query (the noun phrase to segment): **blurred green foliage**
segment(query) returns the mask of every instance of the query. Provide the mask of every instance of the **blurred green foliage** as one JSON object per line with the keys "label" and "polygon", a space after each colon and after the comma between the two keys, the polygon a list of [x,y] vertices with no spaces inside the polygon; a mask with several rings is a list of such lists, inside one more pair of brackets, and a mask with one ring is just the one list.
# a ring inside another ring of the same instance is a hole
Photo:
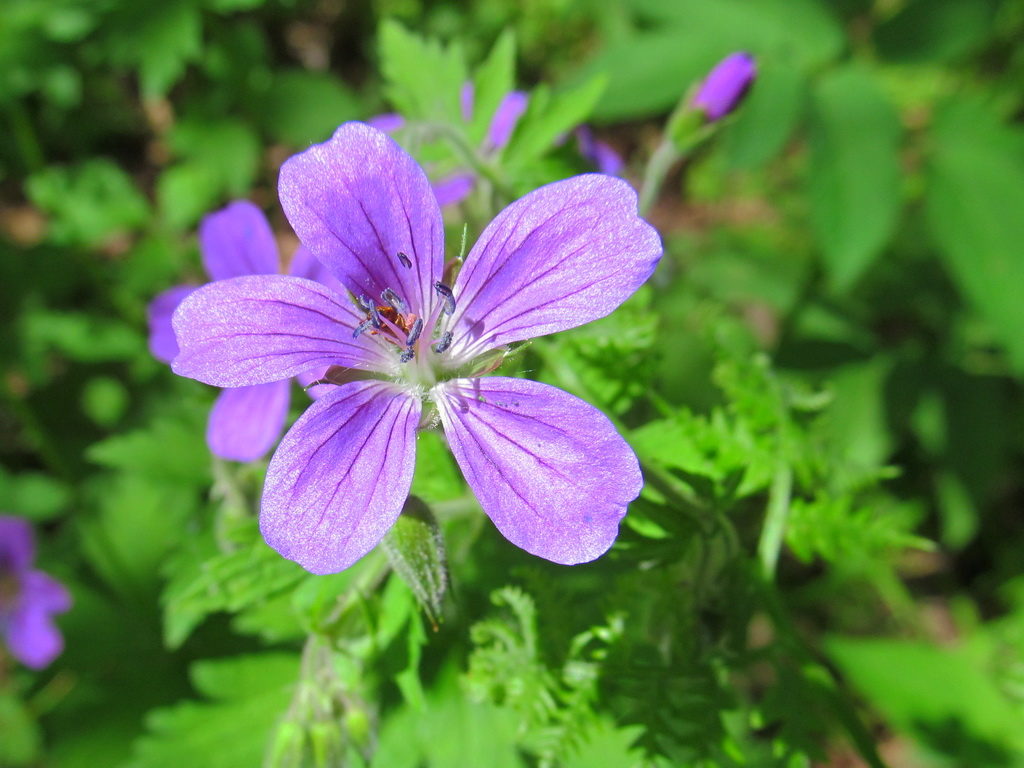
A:
{"label": "blurred green foliage", "polygon": [[[0,7],[0,301],[6,343],[0,346],[0,509],[37,523],[41,566],[71,586],[76,607],[60,620],[67,651],[49,670],[31,674],[0,658],[0,766],[472,766],[829,766],[1024,766],[1024,500],[1021,383],[1024,372],[1024,2],[1020,0],[371,0],[354,4],[317,0],[6,0]],[[627,159],[625,177],[640,186],[669,112],[718,59],[738,49],[756,56],[759,77],[743,106],[674,169],[650,213],[667,253],[651,283],[607,319],[528,345],[501,370],[558,385],[604,409],[638,452],[647,482],[610,554],[570,569],[535,560],[506,543],[484,517],[437,434],[422,435],[413,492],[433,510],[444,536],[450,591],[425,621],[417,596],[378,550],[341,575],[312,576],[266,547],[254,523],[265,464],[242,467],[212,461],[202,439],[212,391],[174,376],[145,349],[145,305],[160,290],[201,277],[194,228],[203,215],[236,197],[252,198],[267,210],[283,241],[291,240],[274,192],[278,164],[347,121],[394,109],[410,123],[399,137],[437,179],[469,163],[479,181],[470,198],[447,216],[449,243],[472,242],[498,208],[540,184],[590,169],[565,134],[587,121]],[[529,88],[530,105],[505,148],[485,156],[478,150],[498,102],[513,88]],[[472,80],[476,108],[465,122],[458,93]]]}

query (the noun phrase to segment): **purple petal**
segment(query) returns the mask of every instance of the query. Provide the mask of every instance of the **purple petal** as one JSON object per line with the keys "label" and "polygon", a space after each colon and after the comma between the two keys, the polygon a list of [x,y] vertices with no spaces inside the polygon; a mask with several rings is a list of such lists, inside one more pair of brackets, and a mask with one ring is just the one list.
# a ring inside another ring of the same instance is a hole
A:
{"label": "purple petal", "polygon": [[736,108],[751,85],[756,75],[756,63],[752,56],[746,53],[740,52],[728,56],[716,65],[702,83],[692,102],[693,106],[704,111],[709,121],[716,121],[727,115]]}
{"label": "purple petal", "polygon": [[221,458],[242,462],[251,462],[262,458],[280,437],[287,416],[290,399],[290,379],[259,385],[224,389],[218,397],[209,415],[206,435],[207,443],[212,453]]}
{"label": "purple petal", "polygon": [[468,256],[454,286],[457,308],[454,318],[452,355],[470,357],[495,347],[581,325],[610,313],[635,291],[652,273],[663,251],[657,231],[637,215],[637,195],[625,181],[608,176],[588,174],[543,186],[505,208],[487,228]]}
{"label": "purple petal", "polygon": [[18,517],[6,515],[0,515],[0,578],[9,573],[21,573],[27,570],[34,561],[35,557],[34,537],[31,525],[28,521]]}
{"label": "purple petal", "polygon": [[[285,162],[280,171],[279,190],[282,206],[296,233],[302,241],[354,295],[366,295],[375,301],[385,288],[391,288],[419,315],[429,314],[437,300],[431,285],[441,274],[444,254],[442,214],[422,168],[387,135],[363,123],[345,123],[327,143],[315,145]],[[402,253],[412,262],[408,269],[397,254]]]}
{"label": "purple petal", "polygon": [[456,379],[438,388],[442,394],[438,400],[442,421],[452,452],[484,510],[507,539],[524,550],[557,563],[573,564],[591,561],[607,551],[615,539],[628,503],[638,496],[643,483],[636,456],[608,420],[598,409],[554,387],[523,379],[490,377],[481,379]]}
{"label": "purple petal", "polygon": [[406,120],[401,114],[395,113],[383,113],[367,119],[366,124],[386,133],[394,133],[404,128],[406,124]]}
{"label": "purple petal", "polygon": [[476,181],[476,175],[469,173],[459,173],[435,183],[433,188],[438,204],[442,207],[459,203],[471,193]]}
{"label": "purple petal", "polygon": [[52,614],[67,611],[71,605],[71,596],[63,585],[42,572],[34,571],[26,574],[21,583],[21,593],[16,607],[6,618],[5,640],[13,656],[29,667],[37,669],[47,666],[63,650],[63,640],[52,618]]}
{"label": "purple petal", "polygon": [[320,261],[304,246],[300,245],[293,256],[288,269],[287,274],[312,280],[322,284],[340,295],[345,295],[345,289],[340,283]]}
{"label": "purple petal", "polygon": [[151,353],[156,359],[169,364],[179,352],[172,324],[172,316],[182,300],[197,288],[192,285],[180,285],[169,289],[157,295],[150,303],[147,308],[147,319],[149,331],[148,344]]}
{"label": "purple petal", "polygon": [[38,608],[26,608],[17,611],[9,617],[6,633],[6,642],[12,655],[29,668],[40,669],[50,664],[63,651],[63,639],[50,614]]}
{"label": "purple petal", "polygon": [[289,276],[247,276],[211,283],[195,291],[182,302],[172,319],[181,351],[171,365],[175,372],[216,386],[237,387],[278,381],[315,368],[336,365],[363,370],[384,371],[397,364],[383,356],[378,345],[353,337],[353,330],[363,319],[350,302],[316,282]]}
{"label": "purple petal", "polygon": [[212,280],[218,280],[247,275],[278,274],[280,270],[277,245],[266,217],[260,208],[248,201],[236,201],[219,211],[204,217],[199,228],[200,249],[204,265]]}
{"label": "purple petal", "polygon": [[624,166],[624,162],[620,154],[608,144],[595,138],[591,129],[587,126],[583,125],[577,127],[575,131],[581,156],[588,161],[601,173],[609,175],[618,175]]}
{"label": "purple petal", "polygon": [[329,368],[319,368],[314,370],[301,373],[296,375],[296,379],[305,392],[311,399],[316,400],[335,389],[334,385],[330,384],[322,384],[313,386],[314,382],[320,381],[324,379]]}
{"label": "purple petal", "polygon": [[485,147],[499,149],[506,146],[520,118],[526,110],[528,103],[528,93],[520,91],[512,91],[503,98],[494,114],[485,139]]}
{"label": "purple petal", "polygon": [[318,400],[304,413],[285,436],[269,465],[261,507],[260,526],[267,543],[281,554],[317,574],[338,572],[355,563],[376,545],[398,517],[410,490],[415,460],[415,434],[421,412],[420,401],[395,385],[377,381],[347,383]]}
{"label": "purple petal", "polygon": [[473,81],[467,81],[460,87],[460,106],[461,116],[464,122],[471,123],[473,114],[475,98],[475,87]]}
{"label": "purple petal", "polygon": [[21,583],[21,605],[30,606],[52,613],[63,613],[70,609],[72,604],[72,599],[69,591],[63,584],[42,571],[30,571],[23,575]]}

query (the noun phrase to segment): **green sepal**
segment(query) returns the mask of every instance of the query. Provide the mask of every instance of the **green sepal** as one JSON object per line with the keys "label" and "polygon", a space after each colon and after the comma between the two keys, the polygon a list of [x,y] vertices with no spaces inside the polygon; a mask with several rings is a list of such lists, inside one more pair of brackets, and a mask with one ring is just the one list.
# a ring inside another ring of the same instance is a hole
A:
{"label": "green sepal", "polygon": [[409,496],[402,513],[383,541],[385,552],[394,571],[410,588],[430,622],[436,627],[440,619],[441,603],[447,588],[448,578],[444,542],[437,522],[429,508],[423,501],[414,496]]}

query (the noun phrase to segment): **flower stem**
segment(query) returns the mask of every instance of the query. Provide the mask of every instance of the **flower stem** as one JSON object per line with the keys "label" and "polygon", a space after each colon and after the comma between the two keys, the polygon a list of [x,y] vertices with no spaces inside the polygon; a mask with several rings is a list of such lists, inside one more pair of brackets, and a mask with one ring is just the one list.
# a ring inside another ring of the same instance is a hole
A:
{"label": "flower stem", "polygon": [[793,472],[789,459],[790,454],[786,428],[789,415],[786,395],[781,385],[770,369],[766,367],[766,375],[773,386],[776,402],[776,465],[769,491],[764,523],[758,545],[758,555],[764,579],[769,583],[773,580],[784,539],[789,516],[793,482]]}
{"label": "flower stem", "polygon": [[659,194],[669,171],[674,164],[684,157],[666,135],[648,160],[641,183],[639,198],[639,216],[646,216]]}

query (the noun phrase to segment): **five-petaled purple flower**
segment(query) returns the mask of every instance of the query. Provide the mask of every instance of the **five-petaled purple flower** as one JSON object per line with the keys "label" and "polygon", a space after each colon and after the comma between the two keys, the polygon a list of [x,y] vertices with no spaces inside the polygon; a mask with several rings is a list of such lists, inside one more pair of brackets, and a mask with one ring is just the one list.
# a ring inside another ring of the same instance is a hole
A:
{"label": "five-petaled purple flower", "polygon": [[424,171],[390,137],[366,124],[343,124],[330,140],[289,159],[281,168],[279,190],[284,210],[299,238],[352,295],[348,298],[309,280],[288,276],[246,276],[212,283],[187,296],[173,316],[181,352],[172,363],[175,372],[218,386],[253,386],[329,365],[327,380],[338,385],[310,406],[283,439],[268,467],[259,520],[264,537],[273,548],[316,574],[342,571],[373,549],[396,520],[411,489],[417,430],[441,423],[454,456],[485,511],[505,537],[528,552],[565,565],[594,560],[611,546],[628,503],[637,497],[643,482],[635,455],[607,418],[594,407],[554,387],[519,378],[480,377],[496,368],[509,344],[581,325],[612,312],[651,275],[662,253],[659,235],[637,215],[637,196],[625,181],[595,173],[542,186],[509,206],[484,230],[452,284],[446,281],[442,213]]}
{"label": "five-petaled purple flower", "polygon": [[35,550],[33,532],[28,522],[18,517],[0,515],[0,635],[12,655],[30,668],[39,669],[51,663],[63,651],[63,639],[53,620],[53,615],[65,612],[71,608],[71,596],[64,586],[43,572],[31,569],[35,559]]}
{"label": "five-petaled purple flower", "polygon": [[[257,385],[223,389],[210,412],[206,437],[211,453],[222,458],[244,462],[254,461],[265,455],[281,435],[288,412],[290,399],[290,381],[286,379]],[[205,269],[213,281],[246,275],[275,275],[281,272],[277,247],[272,230],[262,211],[250,201],[237,201],[203,219],[199,232],[200,249]],[[179,352],[171,321],[173,313],[182,300],[197,288],[192,285],[180,285],[159,294],[150,304],[148,311],[150,351],[158,359],[169,364]],[[289,264],[288,274],[312,279],[329,284],[333,282],[309,251],[300,247]],[[298,377],[301,384],[307,385],[324,373],[320,371],[302,372]]]}
{"label": "five-petaled purple flower", "polygon": [[714,122],[723,118],[735,109],[748,91],[756,75],[757,70],[755,60],[749,53],[738,52],[729,55],[716,65],[701,84],[692,101],[694,107],[703,111],[709,121]]}

